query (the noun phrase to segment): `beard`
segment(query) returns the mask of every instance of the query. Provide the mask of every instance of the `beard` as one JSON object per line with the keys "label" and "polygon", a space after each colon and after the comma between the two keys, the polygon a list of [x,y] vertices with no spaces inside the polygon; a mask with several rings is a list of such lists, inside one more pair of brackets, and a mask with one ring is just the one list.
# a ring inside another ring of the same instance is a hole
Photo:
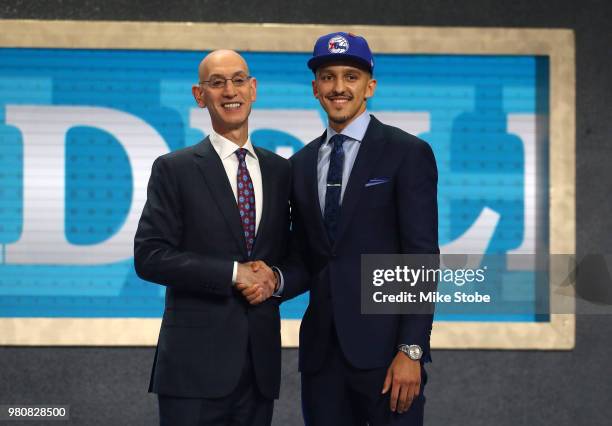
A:
{"label": "beard", "polygon": [[348,115],[334,116],[328,114],[329,120],[337,124],[342,124],[348,121],[349,117]]}

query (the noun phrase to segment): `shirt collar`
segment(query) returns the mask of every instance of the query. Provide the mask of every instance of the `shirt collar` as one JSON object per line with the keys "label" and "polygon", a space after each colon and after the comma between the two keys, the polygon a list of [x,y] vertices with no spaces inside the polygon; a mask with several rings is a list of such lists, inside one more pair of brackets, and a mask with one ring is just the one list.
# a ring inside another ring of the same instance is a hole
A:
{"label": "shirt collar", "polygon": [[[369,112],[366,110],[361,114],[344,129],[340,133],[344,135],[355,141],[361,142],[366,132],[371,118]],[[328,143],[331,138],[338,133],[328,125],[326,135],[326,143]]]}
{"label": "shirt collar", "polygon": [[[211,143],[213,147],[221,159],[224,160],[229,157],[233,155],[235,156],[235,151],[240,148],[237,144],[222,136],[217,133],[213,130],[210,131],[209,138]],[[252,156],[253,158],[258,159],[251,141],[249,136],[246,142],[242,147],[248,151],[248,155]]]}

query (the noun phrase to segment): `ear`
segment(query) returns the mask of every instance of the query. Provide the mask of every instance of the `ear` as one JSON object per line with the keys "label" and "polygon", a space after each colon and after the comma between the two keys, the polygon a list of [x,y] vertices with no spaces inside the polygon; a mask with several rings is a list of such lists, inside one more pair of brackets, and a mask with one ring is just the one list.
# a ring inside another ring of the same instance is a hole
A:
{"label": "ear", "polygon": [[257,93],[257,81],[254,77],[250,79],[249,83],[251,86],[251,101],[254,102],[256,101]]}
{"label": "ear", "polygon": [[319,97],[319,92],[316,79],[312,81],[312,84],[313,96],[318,99]]}
{"label": "ear", "polygon": [[192,88],[192,94],[197,104],[200,108],[206,108],[205,97],[205,95],[203,89],[198,85],[193,85]]}
{"label": "ear", "polygon": [[367,84],[366,89],[365,98],[368,99],[373,96],[376,88],[377,82],[375,79],[370,79]]}

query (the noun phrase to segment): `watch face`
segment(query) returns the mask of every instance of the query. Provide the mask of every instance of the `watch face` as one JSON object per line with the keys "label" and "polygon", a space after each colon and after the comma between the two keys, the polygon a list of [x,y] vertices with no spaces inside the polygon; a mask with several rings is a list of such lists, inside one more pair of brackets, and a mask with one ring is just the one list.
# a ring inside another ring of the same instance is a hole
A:
{"label": "watch face", "polygon": [[411,359],[416,360],[420,359],[422,355],[422,349],[417,345],[410,345],[409,350],[409,355]]}

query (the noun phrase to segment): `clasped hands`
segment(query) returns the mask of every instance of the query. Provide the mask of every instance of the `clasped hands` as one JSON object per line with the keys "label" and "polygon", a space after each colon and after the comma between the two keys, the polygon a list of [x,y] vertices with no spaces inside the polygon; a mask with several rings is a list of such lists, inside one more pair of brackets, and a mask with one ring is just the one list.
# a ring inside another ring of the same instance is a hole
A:
{"label": "clasped hands", "polygon": [[255,305],[263,302],[269,298],[278,289],[279,283],[277,275],[265,262],[259,260],[254,262],[239,263],[237,272],[235,288],[242,293],[242,294],[250,304]]}

